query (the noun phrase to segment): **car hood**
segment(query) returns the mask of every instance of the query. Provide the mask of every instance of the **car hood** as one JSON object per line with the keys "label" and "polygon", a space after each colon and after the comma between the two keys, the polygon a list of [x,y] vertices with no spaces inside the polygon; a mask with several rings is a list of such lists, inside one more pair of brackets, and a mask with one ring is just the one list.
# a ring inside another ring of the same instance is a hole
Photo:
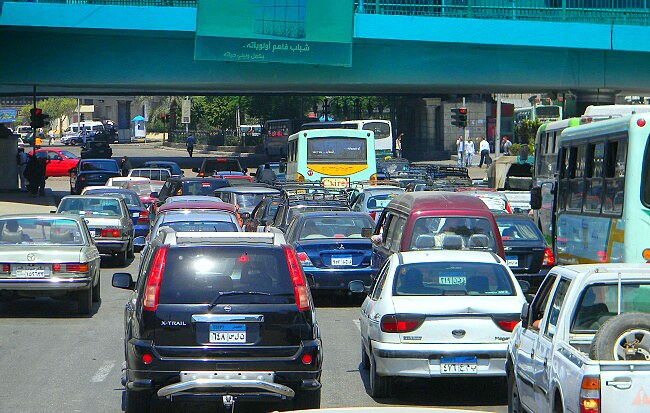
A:
{"label": "car hood", "polygon": [[84,246],[46,245],[40,245],[36,246],[29,244],[22,244],[18,245],[3,245],[0,251],[0,262],[7,263],[44,263],[53,262],[57,263],[74,262],[84,262],[88,260],[79,261],[84,258]]}

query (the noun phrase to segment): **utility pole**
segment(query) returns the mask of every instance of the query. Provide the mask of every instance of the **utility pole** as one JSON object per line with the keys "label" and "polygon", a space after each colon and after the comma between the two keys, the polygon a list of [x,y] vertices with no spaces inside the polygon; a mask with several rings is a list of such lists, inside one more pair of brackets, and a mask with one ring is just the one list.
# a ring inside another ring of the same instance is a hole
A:
{"label": "utility pole", "polygon": [[500,152],[500,146],[501,136],[500,138],[501,130],[501,94],[497,94],[497,103],[496,114],[495,137],[495,160],[499,156]]}
{"label": "utility pole", "polygon": [[[469,132],[467,128],[467,122],[470,119],[466,119],[466,121],[463,125],[463,139],[461,147],[462,150],[461,155],[461,166],[465,165],[466,164],[466,160],[465,147]],[[466,109],[466,99],[463,95],[462,102],[462,107]]]}

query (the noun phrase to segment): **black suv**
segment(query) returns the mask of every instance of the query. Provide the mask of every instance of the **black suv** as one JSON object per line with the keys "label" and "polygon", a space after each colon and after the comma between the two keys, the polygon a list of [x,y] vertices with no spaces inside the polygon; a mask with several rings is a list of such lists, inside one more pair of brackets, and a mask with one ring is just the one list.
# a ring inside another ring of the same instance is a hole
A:
{"label": "black suv", "polygon": [[231,186],[227,180],[219,178],[213,178],[209,177],[201,178],[194,177],[190,178],[184,177],[169,177],[157,195],[158,197],[156,204],[158,206],[164,203],[168,197],[180,195],[201,195],[214,196],[214,191],[218,189]]}
{"label": "black suv", "polygon": [[247,169],[242,167],[238,158],[226,157],[219,157],[215,158],[208,158],[204,159],[200,168],[193,168],[192,171],[198,174],[199,177],[208,177],[213,175],[217,172],[222,172],[226,171],[235,172],[241,172],[246,173]]}
{"label": "black suv", "polygon": [[133,290],[125,311],[125,337],[126,367],[123,380],[125,386],[124,407],[126,412],[147,412],[155,399],[194,400],[215,399],[230,408],[236,400],[277,401],[293,400],[293,408],[319,408],[321,395],[322,345],[310,291],[295,252],[280,235],[267,233],[221,233],[177,232],[166,228],[161,231],[143,257],[137,282],[127,273],[114,273],[112,283],[114,287]]}
{"label": "black suv", "polygon": [[285,186],[281,193],[281,200],[274,217],[271,226],[271,231],[276,231],[285,232],[292,218],[297,214],[306,212],[327,211],[350,211],[348,194],[343,190],[322,188],[318,185],[308,185]]}

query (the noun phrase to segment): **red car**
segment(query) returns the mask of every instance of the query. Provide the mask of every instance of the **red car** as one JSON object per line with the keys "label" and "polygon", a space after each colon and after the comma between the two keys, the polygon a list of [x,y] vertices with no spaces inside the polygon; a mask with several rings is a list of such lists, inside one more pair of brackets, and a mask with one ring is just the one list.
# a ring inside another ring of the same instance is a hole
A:
{"label": "red car", "polygon": [[[69,170],[77,166],[80,158],[76,155],[66,150],[54,149],[48,148],[46,149],[40,149],[36,150],[36,156],[39,158],[46,158],[48,161],[46,167],[46,177],[52,177],[69,176]],[[34,154],[33,150],[30,155]]]}

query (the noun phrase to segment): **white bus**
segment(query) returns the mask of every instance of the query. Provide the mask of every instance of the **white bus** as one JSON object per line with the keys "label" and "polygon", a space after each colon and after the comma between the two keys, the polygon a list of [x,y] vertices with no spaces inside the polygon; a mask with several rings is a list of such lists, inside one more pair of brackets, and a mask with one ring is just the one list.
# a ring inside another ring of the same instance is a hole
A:
{"label": "white bus", "polygon": [[312,122],[303,124],[301,130],[320,129],[324,129],[337,128],[348,129],[365,130],[374,132],[375,140],[375,151],[376,157],[383,157],[388,155],[393,156],[393,136],[392,125],[389,120],[369,119],[364,120],[335,121],[325,122]]}
{"label": "white bus", "polygon": [[514,123],[516,124],[524,120],[529,120],[533,121],[538,120],[543,123],[552,121],[561,120],[563,116],[563,110],[561,105],[537,105],[533,107],[515,108],[514,111]]}

